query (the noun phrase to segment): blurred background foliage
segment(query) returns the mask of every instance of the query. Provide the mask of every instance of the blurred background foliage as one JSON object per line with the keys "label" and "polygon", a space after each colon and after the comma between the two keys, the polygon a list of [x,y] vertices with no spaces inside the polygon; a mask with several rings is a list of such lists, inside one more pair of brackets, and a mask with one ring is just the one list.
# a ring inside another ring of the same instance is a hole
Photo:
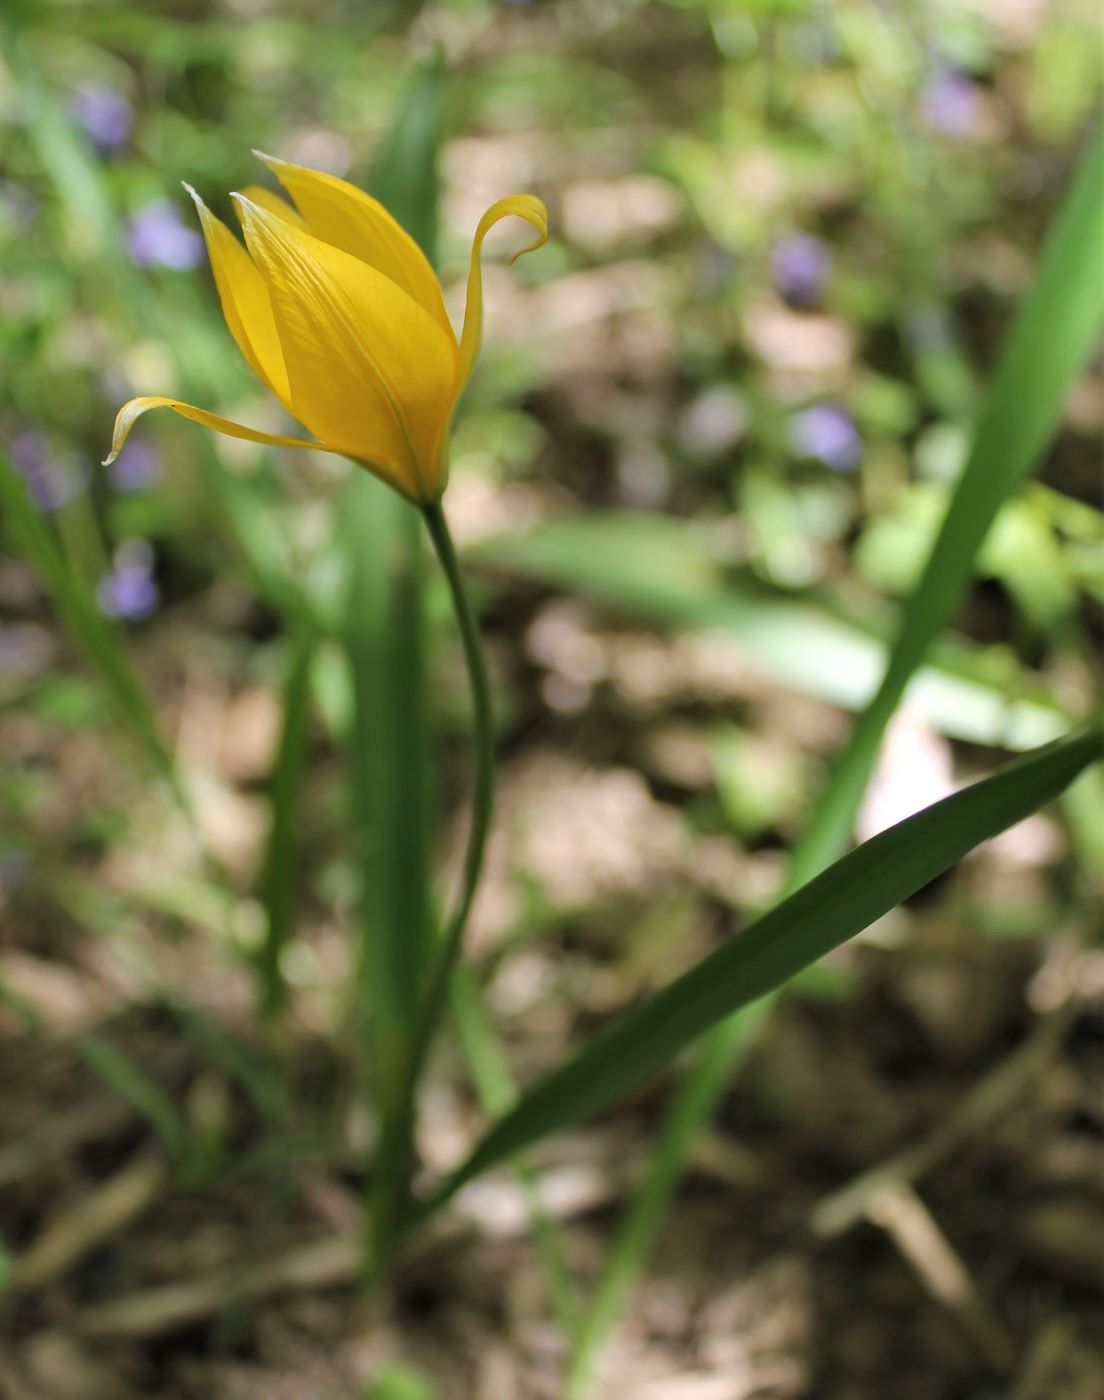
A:
{"label": "blurred background foliage", "polygon": [[[348,841],[345,761],[359,681],[343,639],[355,552],[340,530],[351,467],[207,435],[169,416],[145,419],[112,469],[100,469],[116,407],[135,393],[168,393],[274,432],[288,425],[245,368],[223,324],[183,179],[229,220],[228,191],[267,179],[251,147],[369,184],[417,63],[438,63],[442,141],[438,265],[455,312],[475,222],[493,199],[528,188],[551,207],[551,245],[507,271],[500,234],[487,268],[487,345],[454,438],[449,514],[471,568],[495,673],[503,782],[489,878],[473,924],[473,955],[512,1064],[523,1078],[552,1063],[585,1027],[669,980],[776,893],[831,756],[878,681],[898,602],[913,589],[967,454],[982,393],[1100,102],[1100,20],[1089,0],[876,3],[872,0],[546,0],[423,4],[6,0],[0,22],[0,1045],[18,1069],[34,1044],[77,1038],[83,1064],[155,1128],[220,1231],[277,1240],[305,1222],[348,1223],[354,1159],[372,1133],[349,1089],[363,1046],[351,1000],[359,850]],[[711,1189],[757,1190],[731,1153],[774,1141],[780,1191],[823,1190],[915,1131],[1048,1006],[1046,977],[1090,927],[1103,863],[1100,771],[1083,778],[1056,813],[1034,818],[802,983],[760,1045],[746,1105],[727,1109],[728,1166],[700,1166]],[[895,718],[858,824],[864,837],[1083,719],[1100,699],[1104,386],[1093,372],[1078,379],[1038,476],[1004,504],[978,558],[978,581]],[[854,1296],[876,1277],[889,1293],[869,1355],[845,1355],[795,1302],[783,1320],[796,1371],[777,1394],[868,1394],[895,1349],[917,1357],[919,1396],[933,1373],[965,1386],[995,1352],[909,1321],[890,1263],[842,1248],[828,1264]],[[467,698],[443,587],[425,578],[427,702],[439,757],[423,777],[446,877],[460,848]],[[658,1102],[644,1098],[581,1154],[599,1182],[568,1247],[589,1273],[621,1192],[607,1162],[647,1140]],[[447,1054],[419,1149],[431,1170],[453,1163],[480,1118]],[[1036,1251],[1071,1285],[1057,1312],[1085,1307],[1085,1254],[1038,1225]],[[257,946],[275,947],[291,1020],[271,1045],[255,1031],[268,982]],[[661,1375],[679,1367],[653,1305],[633,1312],[636,1341]],[[805,1293],[816,1268],[776,1238],[751,1260]],[[11,1070],[0,1103],[29,1132],[42,1096]],[[2,1231],[15,1250],[34,1234],[42,1202],[16,1194]],[[85,1188],[135,1147],[131,1119],[82,1169]],[[948,1186],[950,1214],[967,1217],[991,1159]],[[486,1295],[514,1275],[492,1248],[473,1263]],[[114,1266],[120,1287],[144,1278],[140,1236]],[[714,1198],[702,1216],[678,1205],[690,1259]],[[814,1128],[797,1128],[818,1095],[843,1105]],[[110,1352],[118,1386],[154,1364]],[[305,1366],[299,1395],[346,1394]],[[106,1290],[67,1272],[70,1308]],[[240,1201],[258,1177],[269,1188],[259,1220]],[[817,1066],[829,1045],[847,1062],[834,1083]],[[193,1201],[166,1217],[183,1231],[205,1214]],[[163,1394],[198,1394],[168,1365]],[[1069,1064],[1062,1122],[1080,1111]]]}

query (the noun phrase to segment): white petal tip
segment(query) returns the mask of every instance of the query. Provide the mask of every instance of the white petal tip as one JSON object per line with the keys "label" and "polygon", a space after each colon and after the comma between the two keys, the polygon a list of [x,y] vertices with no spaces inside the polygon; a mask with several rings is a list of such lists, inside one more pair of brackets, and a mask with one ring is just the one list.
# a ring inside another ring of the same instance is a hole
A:
{"label": "white petal tip", "polygon": [[193,186],[186,181],[181,181],[182,186],[188,194],[197,208],[202,211],[206,208],[204,202]]}
{"label": "white petal tip", "polygon": [[270,167],[285,165],[288,163],[256,148],[252,148],[251,153],[257,158]]}
{"label": "white petal tip", "polygon": [[101,462],[101,466],[106,467],[111,466],[118,456],[118,452],[112,451]]}

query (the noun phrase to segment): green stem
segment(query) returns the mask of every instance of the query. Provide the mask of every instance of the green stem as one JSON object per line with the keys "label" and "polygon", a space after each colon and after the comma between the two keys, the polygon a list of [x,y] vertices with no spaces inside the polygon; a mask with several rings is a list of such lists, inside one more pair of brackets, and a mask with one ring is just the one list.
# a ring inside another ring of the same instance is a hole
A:
{"label": "green stem", "polygon": [[440,503],[433,503],[423,509],[428,532],[447,580],[464,649],[473,703],[473,726],[476,765],[471,822],[460,893],[439,953],[423,1008],[411,1058],[411,1079],[415,1084],[436,1029],[443,1013],[451,977],[460,956],[464,934],[481,873],[493,802],[494,776],[494,734],[489,682],[479,632],[463,584],[455,548]]}
{"label": "green stem", "polygon": [[[478,628],[463,585],[458,558],[442,508],[438,502],[422,507],[426,527],[449,587],[466,660],[473,703],[473,723],[476,765],[471,823],[460,891],[432,970],[405,1066],[397,1111],[389,1133],[388,1160],[410,1165],[417,1087],[436,1030],[444,1014],[451,978],[460,958],[464,933],[480,878],[493,801],[494,765],[494,743],[490,689]],[[376,1237],[377,1252],[388,1256],[404,1222],[390,1221]],[[386,1266],[386,1257],[376,1259],[377,1268]]]}

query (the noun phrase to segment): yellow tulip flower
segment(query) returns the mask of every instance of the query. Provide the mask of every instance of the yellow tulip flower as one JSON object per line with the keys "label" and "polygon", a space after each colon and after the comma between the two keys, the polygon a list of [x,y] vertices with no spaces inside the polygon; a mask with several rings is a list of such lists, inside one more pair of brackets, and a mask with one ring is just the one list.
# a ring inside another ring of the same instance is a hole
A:
{"label": "yellow tulip flower", "polygon": [[447,441],[452,415],[478,355],[482,326],[481,250],[486,234],[501,219],[514,215],[532,224],[539,236],[523,253],[539,247],[548,237],[547,211],[542,201],[529,193],[505,198],[491,205],[478,224],[472,246],[463,330],[456,338],[436,276],[421,249],[379,202],[342,179],[261,155],[294,202],[295,209],[273,193],[253,186],[232,196],[243,231],[245,248],[188,185],[198,210],[225,319],[243,355],[258,378],[317,441],[258,431],[169,397],[134,398],[118,412],[108,464],[118,455],[136,419],[151,408],[164,407],[220,433],[262,443],[332,452],[354,459],[417,505],[438,501],[448,479]]}

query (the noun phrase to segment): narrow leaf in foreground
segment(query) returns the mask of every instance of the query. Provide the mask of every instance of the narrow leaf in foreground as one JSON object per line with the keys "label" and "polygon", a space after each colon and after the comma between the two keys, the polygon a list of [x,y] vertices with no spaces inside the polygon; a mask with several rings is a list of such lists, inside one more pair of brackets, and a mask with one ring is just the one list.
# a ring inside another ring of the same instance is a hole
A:
{"label": "narrow leaf in foreground", "polygon": [[905,900],[985,840],[1010,827],[1058,795],[1088,765],[1104,755],[1104,730],[1094,728],[1045,748],[907,819],[858,847],[641,1006],[617,1020],[575,1057],[538,1084],[486,1135],[425,1208],[436,1208],[468,1181],[546,1135],[588,1119],[664,1068],[693,1040],[730,1013],[769,992]]}

